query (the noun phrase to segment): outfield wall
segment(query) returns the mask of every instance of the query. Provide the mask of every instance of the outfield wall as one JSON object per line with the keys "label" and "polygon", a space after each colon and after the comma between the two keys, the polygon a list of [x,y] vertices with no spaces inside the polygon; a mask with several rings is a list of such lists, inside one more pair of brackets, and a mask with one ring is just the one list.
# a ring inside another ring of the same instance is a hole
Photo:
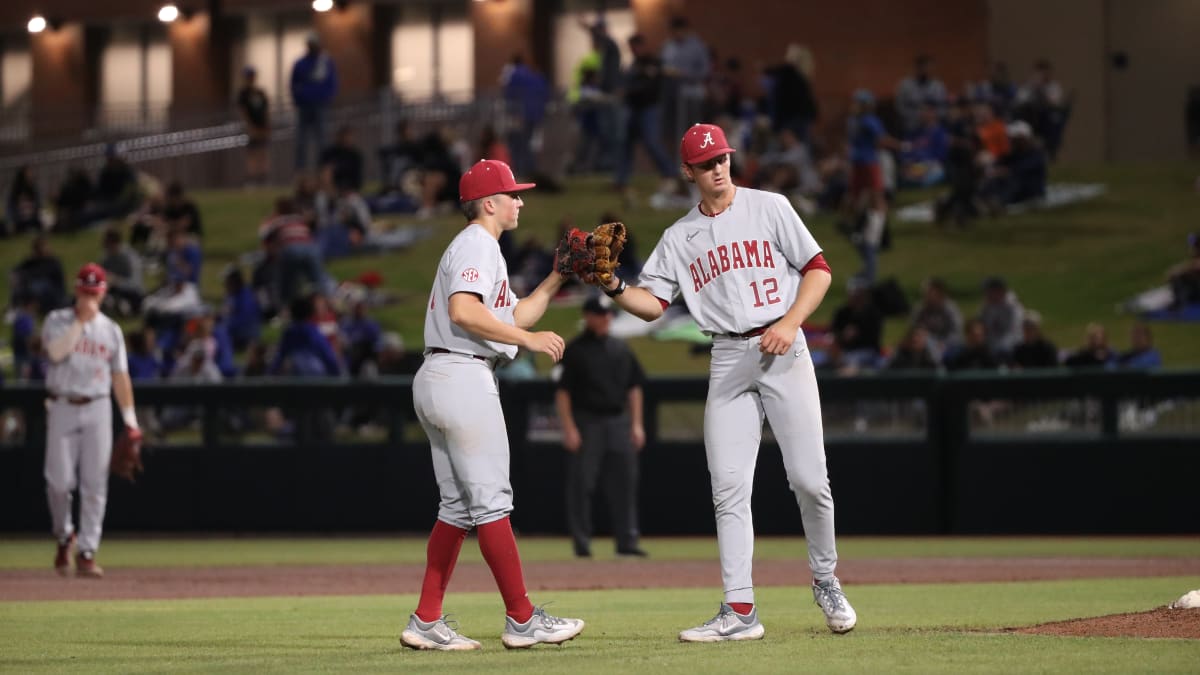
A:
{"label": "outfield wall", "polygon": [[[1200,507],[1187,482],[1200,472],[1200,373],[1098,373],[1081,375],[1057,372],[1037,375],[930,375],[829,378],[821,381],[827,451],[840,531],[847,534],[1013,534],[1200,533]],[[147,446],[145,475],[134,486],[113,479],[109,500],[107,530],[221,531],[426,531],[436,516],[437,495],[427,446],[413,419],[409,378],[363,383],[285,381],[183,387],[164,384],[138,387],[139,404],[164,410],[185,405],[198,413],[194,425]],[[646,384],[647,447],[642,456],[641,523],[645,534],[712,534],[714,529],[700,425],[707,383],[701,379],[655,379]],[[563,455],[552,410],[553,385],[545,381],[502,384],[512,448],[512,481],[516,497],[515,526],[526,533],[564,533]],[[41,391],[19,387],[0,390],[0,409],[21,433],[0,446],[0,531],[37,531],[49,528],[42,477],[44,414]],[[767,430],[758,464],[754,502],[757,531],[770,534],[800,533],[798,509],[787,485],[780,455]],[[260,413],[275,406],[295,423],[288,433],[269,434],[253,426]],[[356,433],[344,423],[352,419],[373,422]]]}

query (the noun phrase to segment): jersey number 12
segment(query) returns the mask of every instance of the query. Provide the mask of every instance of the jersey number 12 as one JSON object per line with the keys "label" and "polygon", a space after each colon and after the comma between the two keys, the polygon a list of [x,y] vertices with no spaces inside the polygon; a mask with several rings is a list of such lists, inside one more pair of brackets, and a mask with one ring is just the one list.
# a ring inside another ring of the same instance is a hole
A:
{"label": "jersey number 12", "polygon": [[[762,293],[760,296],[759,282],[750,282],[750,286],[754,295],[755,302],[753,306],[757,308],[766,305],[779,303],[781,299],[778,295],[778,285],[777,280],[773,277],[769,277],[762,280],[761,284],[762,288]],[[766,303],[762,302],[765,296]]]}

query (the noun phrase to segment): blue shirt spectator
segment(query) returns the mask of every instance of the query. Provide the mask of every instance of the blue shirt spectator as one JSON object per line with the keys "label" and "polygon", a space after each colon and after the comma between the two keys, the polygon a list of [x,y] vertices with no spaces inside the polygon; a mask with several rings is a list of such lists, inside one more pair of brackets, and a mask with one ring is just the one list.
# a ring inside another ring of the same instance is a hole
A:
{"label": "blue shirt spectator", "polygon": [[172,231],[169,236],[168,249],[165,258],[165,266],[168,278],[174,280],[183,280],[199,286],[202,259],[202,253],[200,247],[194,242],[188,239],[182,231]]}
{"label": "blue shirt spectator", "polygon": [[130,378],[135,381],[157,380],[163,373],[163,365],[156,355],[156,345],[152,344],[145,331],[136,331],[129,335],[129,348],[127,352],[127,361]]}
{"label": "blue shirt spectator", "polygon": [[278,349],[267,373],[273,375],[283,374],[285,361],[288,365],[288,374],[299,376],[326,376],[335,377],[341,374],[341,366],[328,341],[320,332],[316,325],[308,321],[298,321],[289,325],[282,334]]}
{"label": "blue shirt spectator", "polygon": [[338,85],[338,77],[333,59],[321,49],[315,39],[309,38],[309,51],[294,63],[291,78],[291,92],[297,106],[323,105],[329,103],[336,96]]}
{"label": "blue shirt spectator", "polygon": [[882,123],[877,116],[871,113],[864,113],[849,118],[848,123],[847,137],[849,146],[849,157],[852,164],[874,164],[878,162],[878,145],[885,135],[885,131]]}
{"label": "blue shirt spectator", "polygon": [[262,313],[253,289],[247,286],[239,270],[231,270],[225,280],[225,298],[223,310],[223,323],[236,351],[241,351],[260,337]]}
{"label": "blue shirt spectator", "polygon": [[1142,323],[1136,323],[1131,330],[1131,346],[1130,350],[1121,354],[1118,358],[1118,365],[1124,368],[1139,369],[1157,368],[1163,364],[1160,352],[1153,344],[1152,336],[1149,325]]}

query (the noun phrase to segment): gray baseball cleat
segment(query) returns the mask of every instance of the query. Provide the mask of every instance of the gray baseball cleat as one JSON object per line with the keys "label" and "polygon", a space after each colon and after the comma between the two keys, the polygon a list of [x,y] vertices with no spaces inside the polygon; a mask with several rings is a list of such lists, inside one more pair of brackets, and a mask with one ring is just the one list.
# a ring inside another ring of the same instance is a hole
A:
{"label": "gray baseball cleat", "polygon": [[528,648],[540,643],[551,644],[560,644],[573,639],[581,633],[585,625],[584,620],[558,617],[547,614],[542,607],[537,607],[528,621],[518,624],[512,617],[506,616],[506,626],[501,639],[505,647],[511,649]]}
{"label": "gray baseball cleat", "polygon": [[840,634],[849,632],[855,627],[857,620],[856,612],[850,604],[840,585],[840,581],[834,576],[826,580],[818,582],[814,580],[812,589],[815,602],[821,608],[825,615],[827,625],[832,632]]}
{"label": "gray baseball cleat", "polygon": [[412,649],[425,650],[443,650],[456,651],[477,650],[483,648],[479,642],[458,634],[456,630],[457,622],[448,622],[445,616],[428,623],[420,620],[414,612],[400,638],[402,644]]}
{"label": "gray baseball cleat", "polygon": [[717,615],[702,625],[680,632],[679,637],[680,642],[712,642],[732,640],[751,640],[762,639],[766,630],[757,617],[757,608],[753,609],[749,615],[741,615],[737,613],[726,603],[721,603]]}

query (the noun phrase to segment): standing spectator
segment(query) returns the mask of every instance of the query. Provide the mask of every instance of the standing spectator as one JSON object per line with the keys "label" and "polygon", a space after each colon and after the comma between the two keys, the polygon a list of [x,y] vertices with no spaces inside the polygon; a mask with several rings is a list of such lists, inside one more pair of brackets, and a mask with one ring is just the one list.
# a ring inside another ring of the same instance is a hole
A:
{"label": "standing spectator", "polygon": [[1011,361],[1014,366],[1020,369],[1029,369],[1054,367],[1058,365],[1058,351],[1055,345],[1042,334],[1040,314],[1035,311],[1027,310],[1022,322],[1023,340],[1014,347]]}
{"label": "standing spectator", "polygon": [[138,315],[145,293],[142,259],[130,247],[123,243],[120,232],[114,228],[105,231],[103,239],[104,256],[99,264],[107,272],[109,289],[102,307],[105,311],[126,317]]}
{"label": "standing spectator", "polygon": [[363,155],[356,145],[352,128],[348,126],[343,126],[338,129],[334,144],[323,150],[319,159],[319,167],[320,171],[331,170],[333,186],[339,190],[350,190],[356,192],[361,192],[363,184]]}
{"label": "standing spectator", "polygon": [[60,307],[66,298],[63,268],[57,256],[52,253],[47,237],[41,233],[32,238],[31,255],[18,264],[13,270],[12,285],[12,303],[19,305],[30,299],[37,300],[38,312],[45,313]]}
{"label": "standing spectator", "polygon": [[851,277],[848,283],[848,297],[846,303],[835,310],[831,326],[831,330],[847,365],[870,368],[875,366],[880,357],[883,322],[883,316],[872,300],[870,286],[859,277]]}
{"label": "standing spectator", "polygon": [[264,90],[256,84],[257,73],[253,66],[248,65],[243,68],[243,85],[238,94],[236,103],[247,137],[245,173],[249,184],[266,185],[269,169],[270,125],[269,101]]}
{"label": "standing spectator", "polygon": [[136,173],[121,155],[116,144],[109,144],[105,151],[106,160],[97,177],[92,203],[85,212],[83,225],[109,219],[123,217],[135,211],[141,202]]}
{"label": "standing spectator", "polygon": [[59,231],[66,231],[83,226],[86,216],[86,210],[94,189],[93,182],[85,170],[77,166],[68,168],[67,173],[54,199],[55,209],[55,228]]}
{"label": "standing spectator", "polygon": [[165,202],[162,217],[168,229],[168,232],[177,230],[196,237],[203,237],[203,226],[200,212],[195,202],[186,196],[182,184],[178,181],[172,181],[168,186],[165,193]]}
{"label": "standing spectator", "polygon": [[895,104],[905,133],[915,132],[920,126],[920,106],[925,103],[931,103],[940,110],[945,104],[947,96],[944,84],[931,74],[932,60],[928,55],[920,54],[915,58],[913,74],[900,82],[895,93]]}
{"label": "standing spectator", "polygon": [[931,354],[928,342],[928,332],[922,327],[918,325],[911,325],[889,360],[887,367],[890,370],[937,370],[938,364]]}
{"label": "standing spectator", "polygon": [[1022,322],[1024,315],[1024,309],[1017,298],[1015,293],[1009,289],[1004,279],[997,277],[990,277],[983,282],[984,300],[978,317],[984,324],[989,347],[998,360],[1005,361],[1011,356],[1013,348],[1022,340]]}
{"label": "standing spectator", "polygon": [[649,49],[642,34],[635,34],[627,41],[635,57],[626,74],[624,96],[627,122],[620,160],[616,172],[615,181],[617,188],[623,192],[627,191],[633,165],[635,144],[640,141],[651,157],[663,180],[662,192],[675,192],[677,172],[661,142],[660,102],[663,85],[663,71],[661,62]]}
{"label": "standing spectator", "polygon": [[1085,342],[1083,346],[1070,354],[1064,361],[1064,365],[1074,368],[1088,368],[1105,367],[1112,364],[1118,357],[1108,344],[1106,329],[1098,323],[1089,323],[1085,330]]}
{"label": "standing spectator", "polygon": [[928,334],[931,352],[935,360],[941,361],[946,352],[960,344],[963,333],[963,319],[957,305],[948,295],[948,288],[944,280],[933,276],[923,283],[923,299],[914,311],[911,321],[912,325],[924,328]]}
{"label": "standing spectator", "polygon": [[512,166],[515,173],[525,176],[536,174],[538,169],[533,142],[545,116],[545,110],[549,97],[549,85],[542,74],[525,64],[523,56],[516,54],[501,73],[501,83],[505,99],[515,117],[509,120],[508,143],[514,162]]}
{"label": "standing spectator", "polygon": [[28,164],[19,167],[13,178],[7,198],[7,207],[6,214],[13,233],[20,233],[26,230],[42,231],[43,226],[41,211],[41,199],[32,168]]}
{"label": "standing spectator", "polygon": [[712,68],[707,45],[691,30],[688,20],[682,16],[675,16],[670,20],[668,37],[661,50],[661,59],[665,76],[666,112],[668,138],[681,138],[687,128],[701,120],[706,91],[706,84]]}
{"label": "standing spectator", "polygon": [[946,163],[946,176],[950,191],[938,199],[935,206],[935,220],[940,224],[952,219],[961,227],[971,218],[978,216],[977,195],[984,174],[978,158],[982,146],[973,121],[969,102],[963,98],[953,102],[948,111],[946,125],[950,137]]}
{"label": "standing spectator", "polygon": [[1149,325],[1140,322],[1134,324],[1131,330],[1131,345],[1130,350],[1121,354],[1118,358],[1118,363],[1121,367],[1141,369],[1156,368],[1162,366],[1162,360],[1160,352],[1153,344],[1152,334]]}
{"label": "standing spectator", "polygon": [[620,47],[608,33],[604,19],[600,17],[588,29],[591,37],[593,50],[600,56],[597,71],[597,86],[602,96],[599,100],[597,121],[602,151],[597,160],[597,168],[611,169],[617,165],[620,132],[619,125],[620,104],[618,98],[622,80]]}
{"label": "standing spectator", "polygon": [[592,528],[591,506],[595,490],[603,472],[605,497],[610,509],[617,554],[645,557],[646,553],[639,547],[639,530],[637,513],[638,487],[638,455],[645,443],[642,412],[644,373],[636,357],[624,342],[610,335],[613,309],[592,297],[583,305],[584,331],[566,347],[562,361],[562,374],[556,393],[556,406],[563,432],[563,446],[568,451],[566,497],[567,518],[576,557],[590,557]]}
{"label": "standing spectator", "polygon": [[811,52],[801,44],[793,43],[788,45],[783,63],[767,69],[766,74],[770,83],[768,91],[768,111],[774,131],[778,132],[786,128],[791,129],[802,143],[809,144],[809,131],[818,114],[817,101],[811,86],[812,68]]}
{"label": "standing spectator", "polygon": [[246,284],[240,269],[234,267],[228,271],[224,278],[225,298],[222,313],[234,350],[240,352],[259,339],[261,328],[262,313],[253,290]]}
{"label": "standing spectator", "polygon": [[[878,255],[882,246],[887,214],[887,202],[880,160],[880,145],[897,145],[886,133],[882,123],[874,113],[875,97],[869,90],[861,89],[855,92],[847,125],[847,142],[849,146],[850,174],[849,183],[843,207],[843,216],[848,219],[847,229],[851,230],[851,237],[863,261],[863,266],[858,274],[867,284],[873,284],[876,278]],[[864,201],[866,205],[865,219],[859,217]]]}
{"label": "standing spectator", "polygon": [[327,111],[338,90],[338,77],[333,59],[322,50],[318,36],[314,32],[306,38],[307,52],[294,63],[291,76],[291,91],[297,114],[295,169],[305,169],[308,164],[308,147],[311,142],[318,150],[325,145],[324,131]]}

